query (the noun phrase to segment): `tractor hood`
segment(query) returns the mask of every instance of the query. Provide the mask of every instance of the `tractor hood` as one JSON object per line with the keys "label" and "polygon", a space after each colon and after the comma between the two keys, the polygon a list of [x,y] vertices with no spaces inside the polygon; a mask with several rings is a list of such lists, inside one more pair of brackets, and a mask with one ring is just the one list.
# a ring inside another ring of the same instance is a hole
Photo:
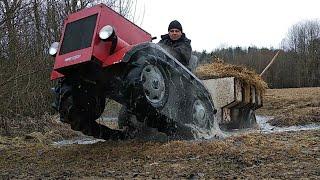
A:
{"label": "tractor hood", "polygon": [[[104,67],[121,61],[126,52],[134,45],[139,43],[151,41],[151,35],[125,18],[103,4],[100,4],[69,15],[65,20],[59,47],[55,58],[54,71],[52,72],[51,79],[56,79],[59,75],[57,74],[63,75],[70,69],[79,65],[94,62]],[[99,36],[99,31],[107,25],[111,26],[114,31],[113,37],[103,41]]]}

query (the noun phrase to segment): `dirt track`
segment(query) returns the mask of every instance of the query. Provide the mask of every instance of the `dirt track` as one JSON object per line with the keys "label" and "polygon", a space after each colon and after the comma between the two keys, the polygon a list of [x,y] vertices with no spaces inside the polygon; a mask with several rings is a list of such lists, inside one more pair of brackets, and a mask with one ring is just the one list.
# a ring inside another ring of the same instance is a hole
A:
{"label": "dirt track", "polygon": [[[45,141],[36,139],[26,140],[22,137],[0,137],[0,179],[13,178],[59,178],[90,179],[105,178],[143,179],[160,178],[182,179],[241,178],[280,178],[284,179],[307,178],[320,179],[320,130],[308,131],[288,132],[268,134],[254,133],[236,135],[223,140],[184,142],[186,141],[176,141],[164,143],[131,141],[119,142],[106,141],[88,145],[80,145],[54,146]],[[320,93],[320,88],[303,88],[299,89],[268,90],[264,102],[265,106],[258,113],[264,115],[272,115],[276,117],[273,124],[289,125],[296,124],[319,123]],[[281,117],[287,117],[286,121]]]}

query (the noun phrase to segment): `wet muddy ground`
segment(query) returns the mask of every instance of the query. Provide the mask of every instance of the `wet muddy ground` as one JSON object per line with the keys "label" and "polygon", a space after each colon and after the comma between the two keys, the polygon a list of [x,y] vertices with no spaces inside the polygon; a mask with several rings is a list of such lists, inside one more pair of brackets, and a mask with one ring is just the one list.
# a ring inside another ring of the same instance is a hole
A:
{"label": "wet muddy ground", "polygon": [[[50,134],[38,133],[28,136],[8,137],[0,136],[0,179],[16,178],[21,179],[29,178],[78,179],[150,179],[154,178],[167,179],[179,179],[248,178],[252,179],[269,178],[294,179],[299,178],[307,178],[316,179],[320,178],[320,132],[319,128],[320,88],[302,88],[298,89],[268,90],[264,102],[264,107],[258,111],[258,121],[260,125],[260,129],[249,130],[236,132],[224,139],[217,140],[195,141],[147,142],[142,142],[138,140],[122,141],[104,141],[78,135],[67,139],[63,135],[57,136],[51,135],[59,133],[59,126]],[[61,134],[66,133],[67,129],[63,127]],[[59,137],[52,141],[51,137]],[[271,124],[266,122],[269,118]]]}

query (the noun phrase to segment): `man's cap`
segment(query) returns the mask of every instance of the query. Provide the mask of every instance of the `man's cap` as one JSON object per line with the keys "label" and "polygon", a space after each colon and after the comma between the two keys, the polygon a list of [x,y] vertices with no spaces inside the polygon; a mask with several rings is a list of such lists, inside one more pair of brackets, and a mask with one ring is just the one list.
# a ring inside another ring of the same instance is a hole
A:
{"label": "man's cap", "polygon": [[173,21],[169,24],[168,31],[170,31],[172,29],[179,29],[182,33],[182,27],[179,21],[175,20]]}

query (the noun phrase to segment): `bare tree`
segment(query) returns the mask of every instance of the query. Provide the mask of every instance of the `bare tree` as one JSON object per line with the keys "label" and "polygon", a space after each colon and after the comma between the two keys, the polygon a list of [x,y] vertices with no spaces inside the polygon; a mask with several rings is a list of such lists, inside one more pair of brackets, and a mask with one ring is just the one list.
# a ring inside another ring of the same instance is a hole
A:
{"label": "bare tree", "polygon": [[19,10],[22,8],[22,1],[20,0],[15,0],[11,1],[7,0],[1,0],[0,3],[0,10],[1,16],[4,18],[0,22],[4,22],[2,23],[4,26],[5,32],[7,32],[8,52],[8,56],[13,59],[16,59],[16,49],[18,44],[17,35],[17,29],[14,27],[16,27],[15,20],[18,15]]}
{"label": "bare tree", "polygon": [[[1,116],[0,127],[0,132],[3,127],[7,133],[10,126],[14,122],[13,117],[22,116],[27,116],[38,117],[50,110],[51,95],[49,90],[53,83],[49,81],[50,73],[54,61],[47,54],[47,50],[50,44],[55,41],[59,41],[61,34],[61,30],[63,27],[63,21],[68,14],[75,12],[87,7],[90,7],[99,3],[103,3],[117,11],[121,12],[122,15],[130,18],[135,16],[133,12],[136,1],[130,0],[126,1],[114,0],[67,0],[63,1],[55,0],[0,0],[0,112]],[[16,120],[15,125],[20,123]],[[42,124],[38,121],[37,124]]]}
{"label": "bare tree", "polygon": [[284,39],[284,43],[286,47],[287,48],[294,51],[294,52],[301,53],[309,53],[309,49],[308,49],[311,42],[315,39],[319,39],[320,35],[320,21],[318,20],[311,20],[307,21],[303,21],[298,23],[294,25],[289,29],[287,37]]}

